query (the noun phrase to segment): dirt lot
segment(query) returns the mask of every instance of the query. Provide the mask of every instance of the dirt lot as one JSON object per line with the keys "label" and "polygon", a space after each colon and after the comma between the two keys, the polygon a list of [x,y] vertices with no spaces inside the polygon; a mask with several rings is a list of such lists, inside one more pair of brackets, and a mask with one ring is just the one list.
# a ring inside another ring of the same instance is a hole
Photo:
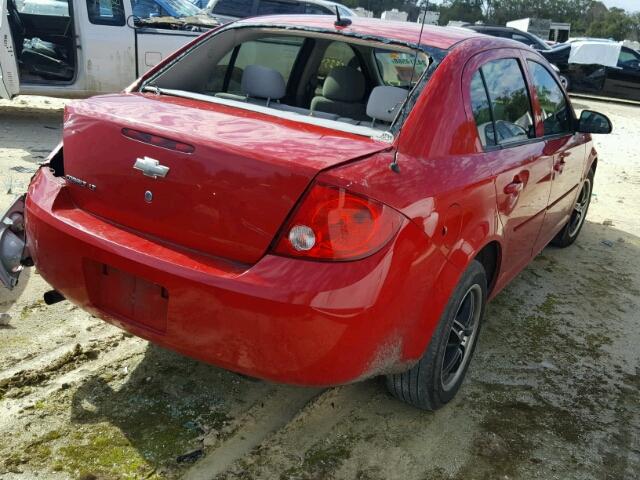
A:
{"label": "dirt lot", "polygon": [[[392,400],[377,380],[328,390],[312,390],[266,384],[199,363],[133,338],[65,302],[46,308],[41,299],[48,287],[35,271],[27,272],[14,293],[0,292],[0,312],[11,314],[10,326],[0,327],[0,479],[130,479],[137,478],[236,479],[260,478],[305,479],[636,479],[640,470],[640,219],[640,108],[576,99],[577,108],[597,108],[610,116],[616,128],[613,135],[595,139],[601,155],[590,217],[577,244],[565,250],[548,248],[488,308],[485,327],[465,385],[454,403],[435,414],[420,412]],[[0,209],[6,208],[15,193],[23,192],[34,169],[60,138],[61,100],[26,98],[0,103]]]}

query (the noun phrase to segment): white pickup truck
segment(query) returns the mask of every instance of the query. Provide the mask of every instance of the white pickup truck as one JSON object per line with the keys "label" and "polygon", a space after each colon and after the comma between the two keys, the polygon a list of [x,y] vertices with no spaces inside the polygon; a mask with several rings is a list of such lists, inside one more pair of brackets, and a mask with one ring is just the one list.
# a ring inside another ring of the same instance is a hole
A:
{"label": "white pickup truck", "polygon": [[81,97],[120,91],[164,58],[205,31],[217,25],[215,20],[207,16],[187,0],[0,0],[0,97],[9,99],[19,94],[67,97]]}

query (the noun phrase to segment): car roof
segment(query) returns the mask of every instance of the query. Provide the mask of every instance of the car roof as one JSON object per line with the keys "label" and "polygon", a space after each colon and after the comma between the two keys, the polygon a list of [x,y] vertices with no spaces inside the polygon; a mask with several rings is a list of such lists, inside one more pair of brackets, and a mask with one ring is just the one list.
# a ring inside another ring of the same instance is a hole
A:
{"label": "car roof", "polygon": [[473,31],[461,28],[424,25],[424,29],[420,38],[421,27],[420,23],[390,21],[363,17],[350,17],[351,25],[344,27],[336,27],[334,24],[336,17],[328,15],[278,15],[247,18],[234,23],[233,27],[256,26],[295,28],[326,31],[354,36],[383,38],[402,43],[418,44],[419,38],[421,46],[429,46],[441,49],[448,49],[460,42],[470,38],[484,38],[501,41]]}

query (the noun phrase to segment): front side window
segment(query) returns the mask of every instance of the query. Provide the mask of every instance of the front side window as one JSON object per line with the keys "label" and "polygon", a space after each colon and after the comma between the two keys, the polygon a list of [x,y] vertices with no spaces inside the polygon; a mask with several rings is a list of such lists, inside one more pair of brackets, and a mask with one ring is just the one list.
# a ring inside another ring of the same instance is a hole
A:
{"label": "front side window", "polygon": [[92,24],[114,26],[125,26],[125,15],[122,0],[87,0],[87,7],[89,20]]}
{"label": "front side window", "polygon": [[416,53],[391,51],[376,49],[374,53],[376,62],[381,79],[385,85],[404,87],[408,87],[417,81],[429,65],[429,60],[426,54],[420,52],[416,60]]}
{"label": "front side window", "polygon": [[622,68],[626,67],[637,68],[640,61],[640,56],[629,50],[622,49],[618,61],[617,66]]}
{"label": "front side window", "polygon": [[538,63],[533,61],[528,61],[528,66],[541,109],[544,128],[544,135],[553,135],[567,133],[572,131],[572,115],[565,97],[561,88],[545,67]]}
{"label": "front side window", "polygon": [[516,59],[511,58],[491,61],[481,67],[481,71],[485,81],[492,112],[496,137],[496,143],[502,145],[524,141],[535,137],[535,132],[530,100],[523,73]]}

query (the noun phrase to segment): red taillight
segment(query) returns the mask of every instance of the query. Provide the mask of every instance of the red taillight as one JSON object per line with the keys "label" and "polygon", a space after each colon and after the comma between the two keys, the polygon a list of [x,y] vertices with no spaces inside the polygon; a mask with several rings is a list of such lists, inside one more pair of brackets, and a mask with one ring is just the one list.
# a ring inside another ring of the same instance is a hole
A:
{"label": "red taillight", "polygon": [[345,189],[316,184],[303,199],[301,204],[282,233],[275,247],[275,253],[290,256],[328,260],[352,260],[362,258],[374,253],[384,246],[397,232],[402,222],[401,214],[376,201],[349,192]]}

